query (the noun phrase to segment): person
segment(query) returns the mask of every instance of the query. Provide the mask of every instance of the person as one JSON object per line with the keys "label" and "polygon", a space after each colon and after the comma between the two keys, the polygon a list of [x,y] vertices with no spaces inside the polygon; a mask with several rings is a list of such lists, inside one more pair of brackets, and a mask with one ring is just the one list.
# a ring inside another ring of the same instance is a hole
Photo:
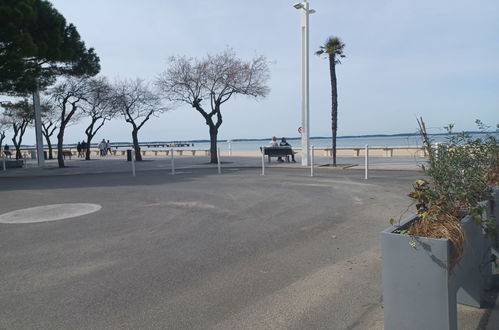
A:
{"label": "person", "polygon": [[[273,136],[271,141],[270,142],[270,147],[279,147],[279,143],[277,142],[277,138],[274,136]],[[280,155],[277,159],[278,162],[284,162],[284,161]]]}
{"label": "person", "polygon": [[106,155],[106,150],[107,152],[106,146],[106,142],[104,138],[99,144],[98,147],[100,151],[100,155],[101,157]]}
{"label": "person", "polygon": [[9,145],[7,144],[5,144],[4,149],[4,155],[9,157],[10,159],[12,155],[9,149]]}
{"label": "person", "polygon": [[112,154],[111,153],[111,149],[110,140],[107,140],[106,145],[106,153]]}
{"label": "person", "polygon": [[[281,146],[289,147],[291,148],[291,145],[288,143],[286,138],[284,137],[280,140],[282,141],[278,144]],[[292,162],[296,162],[295,160],[294,153],[291,149],[291,152]]]}
{"label": "person", "polygon": [[81,143],[81,147],[82,157],[86,157],[86,154],[88,146],[86,142],[83,140]]}
{"label": "person", "polygon": [[77,156],[78,158],[82,157],[82,149],[81,144],[79,141],[77,144]]}

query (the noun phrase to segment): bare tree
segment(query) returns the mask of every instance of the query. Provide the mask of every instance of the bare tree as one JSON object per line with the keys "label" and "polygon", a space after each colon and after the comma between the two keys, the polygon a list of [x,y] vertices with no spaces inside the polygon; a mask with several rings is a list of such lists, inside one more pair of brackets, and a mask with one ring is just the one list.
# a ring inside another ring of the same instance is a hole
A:
{"label": "bare tree", "polygon": [[210,140],[211,163],[217,163],[217,138],[219,129],[223,121],[221,107],[225,103],[234,95],[245,95],[257,98],[266,96],[270,90],[267,84],[270,75],[266,58],[262,56],[258,56],[247,62],[237,58],[235,52],[228,48],[224,52],[214,55],[209,55],[205,58],[200,60],[186,57],[170,57],[169,66],[165,72],[161,74],[156,83],[168,100],[188,104],[202,115],[209,128]]}
{"label": "bare tree", "polygon": [[53,159],[53,147],[50,138],[54,133],[58,127],[59,118],[60,114],[59,114],[57,109],[50,99],[45,98],[41,100],[41,105],[42,133],[45,138],[48,148],[48,159]]}
{"label": "bare tree", "polygon": [[[87,145],[90,146],[93,138],[104,124],[107,121],[115,117],[117,113],[116,108],[112,106],[112,87],[105,77],[99,77],[97,78],[93,78],[87,81],[88,87],[88,91],[85,104],[84,102],[81,107],[83,114],[91,121],[85,130],[87,138]],[[85,160],[90,160],[90,148],[86,148]]]}
{"label": "bare tree", "polygon": [[77,78],[69,77],[49,90],[49,93],[53,102],[58,110],[59,116],[59,130],[57,136],[58,164],[60,168],[64,167],[63,148],[63,144],[65,129],[70,123],[79,108],[80,104],[84,102],[87,95],[87,78]]}
{"label": "bare tree", "polygon": [[34,118],[34,112],[32,106],[28,101],[28,99],[24,99],[16,103],[8,102],[1,104],[5,110],[6,121],[12,128],[14,134],[12,140],[13,143],[16,150],[16,159],[22,158],[20,149],[22,142],[22,140],[28,126],[33,122]]}
{"label": "bare tree", "polygon": [[116,111],[119,111],[124,118],[126,122],[132,126],[132,139],[135,152],[136,160],[141,162],[142,158],[140,151],[140,146],[138,140],[138,132],[150,118],[166,111],[168,109],[162,106],[160,97],[149,88],[148,84],[144,83],[140,78],[135,80],[122,80],[115,83],[112,99],[112,104]]}
{"label": "bare tree", "polygon": [[0,147],[4,146],[3,145],[3,142],[6,136],[6,133],[9,128],[9,126],[8,122],[6,118],[3,114],[0,114]]}

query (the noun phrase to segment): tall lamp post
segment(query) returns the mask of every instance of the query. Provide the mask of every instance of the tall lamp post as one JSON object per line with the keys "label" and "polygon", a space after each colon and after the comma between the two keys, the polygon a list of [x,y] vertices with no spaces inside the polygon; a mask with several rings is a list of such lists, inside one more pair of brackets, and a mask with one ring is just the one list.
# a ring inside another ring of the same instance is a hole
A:
{"label": "tall lamp post", "polygon": [[302,112],[302,134],[301,132],[302,155],[301,160],[302,166],[310,166],[310,144],[309,137],[310,139],[309,124],[309,15],[315,13],[315,10],[309,8],[309,4],[308,0],[304,0],[303,2],[295,4],[294,8],[300,10],[301,18],[301,30],[302,52],[302,80],[301,84],[302,96],[301,108]]}
{"label": "tall lamp post", "polygon": [[38,167],[44,167],[44,159],[45,161],[43,144],[42,129],[41,119],[40,98],[38,86],[36,90],[33,94],[34,107],[35,117],[35,133],[37,153],[37,157]]}

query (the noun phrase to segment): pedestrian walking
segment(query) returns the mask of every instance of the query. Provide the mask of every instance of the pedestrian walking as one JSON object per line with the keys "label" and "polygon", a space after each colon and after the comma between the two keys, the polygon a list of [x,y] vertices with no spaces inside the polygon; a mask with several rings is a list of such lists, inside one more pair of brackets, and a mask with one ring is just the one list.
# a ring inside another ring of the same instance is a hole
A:
{"label": "pedestrian walking", "polygon": [[100,156],[102,157],[106,155],[107,150],[106,143],[105,139],[104,139],[99,143],[98,147],[100,151]]}

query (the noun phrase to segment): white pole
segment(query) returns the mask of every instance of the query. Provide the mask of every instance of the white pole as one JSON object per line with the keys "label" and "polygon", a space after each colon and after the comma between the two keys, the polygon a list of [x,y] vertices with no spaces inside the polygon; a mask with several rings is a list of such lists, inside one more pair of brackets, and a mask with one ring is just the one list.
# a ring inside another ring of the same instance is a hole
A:
{"label": "white pole", "polygon": [[172,147],[171,152],[171,175],[175,175],[175,171],[174,156],[174,150]]}
{"label": "white pole", "polygon": [[365,146],[365,178],[367,181],[368,177],[368,173],[369,159],[369,148],[367,144]]}
{"label": "white pole", "polygon": [[302,166],[309,166],[310,160],[310,143],[309,139],[310,135],[309,126],[309,16],[310,12],[309,8],[309,4],[307,0],[302,3],[301,14],[301,28],[302,50],[302,102],[301,106],[302,110]]}
{"label": "white pole", "polygon": [[262,171],[261,175],[264,176],[265,174],[265,161],[264,148],[263,146],[259,147],[261,148],[261,159]]}
{"label": "white pole", "polygon": [[38,85],[36,90],[33,94],[33,99],[35,118],[35,134],[37,153],[37,157],[38,167],[43,167],[45,158],[44,157],[43,139],[42,134],[41,114],[40,99]]}
{"label": "white pole", "polygon": [[311,146],[311,160],[310,171],[311,171],[310,173],[313,178],[314,174],[314,146]]}
{"label": "white pole", "polygon": [[135,153],[135,149],[132,149],[132,174],[134,178],[136,176],[135,161],[135,157],[136,157]]}
{"label": "white pole", "polygon": [[439,156],[440,148],[439,149],[439,144],[438,142],[434,144],[434,152],[435,150],[434,155],[435,159],[438,160]]}
{"label": "white pole", "polygon": [[6,156],[5,153],[2,157],[3,171],[6,171]]}
{"label": "white pole", "polygon": [[232,140],[229,140],[228,142],[229,156],[232,156]]}
{"label": "white pole", "polygon": [[221,174],[221,167],[220,152],[220,148],[218,148],[217,153],[217,162],[218,170],[218,174]]}

